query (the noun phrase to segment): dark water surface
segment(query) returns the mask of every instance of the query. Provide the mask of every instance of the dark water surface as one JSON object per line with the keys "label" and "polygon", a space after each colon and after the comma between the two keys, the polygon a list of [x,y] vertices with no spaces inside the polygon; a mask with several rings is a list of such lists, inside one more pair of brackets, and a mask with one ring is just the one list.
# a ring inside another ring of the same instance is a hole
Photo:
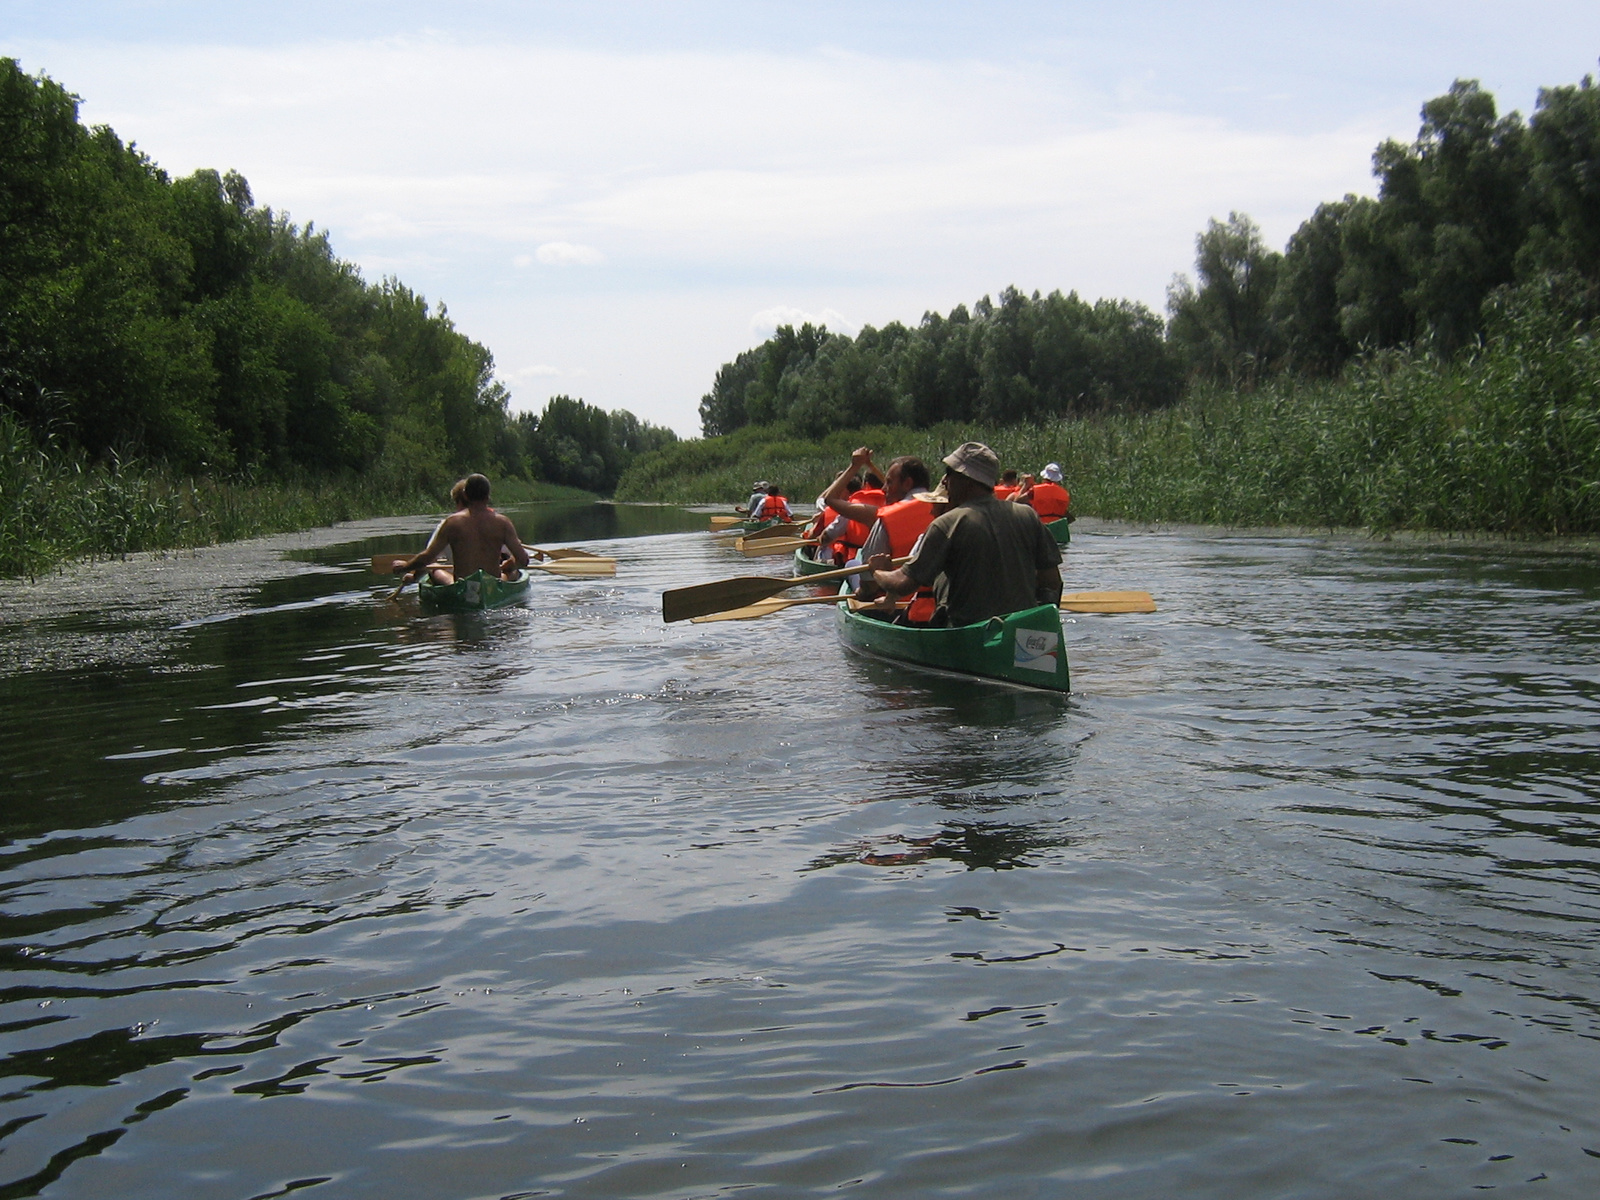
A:
{"label": "dark water surface", "polygon": [[1071,699],[956,683],[849,656],[815,607],[751,623],[662,626],[661,589],[761,569],[701,533],[703,514],[600,509],[520,515],[530,541],[580,540],[621,560],[616,580],[541,579],[528,606],[465,618],[380,601],[366,556],[414,546],[427,521],[379,522],[160,560],[79,568],[0,601],[5,797],[0,822],[0,1197],[685,1197],[755,1195],[1222,1197],[1463,1196],[1480,1187],[1551,1198],[1600,1195],[1600,803],[1600,568],[1593,554],[1550,548],[1080,529],[1067,557],[1069,588],[1148,588],[1163,606],[1155,616],[1079,617],[1067,627]]}

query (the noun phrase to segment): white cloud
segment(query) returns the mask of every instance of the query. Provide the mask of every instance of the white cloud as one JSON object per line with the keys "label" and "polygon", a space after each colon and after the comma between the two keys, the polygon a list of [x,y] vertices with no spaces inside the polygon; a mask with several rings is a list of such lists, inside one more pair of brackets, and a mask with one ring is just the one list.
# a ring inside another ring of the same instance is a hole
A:
{"label": "white cloud", "polygon": [[[585,399],[692,432],[696,403],[721,363],[784,323],[818,322],[843,333],[952,307],[1009,285],[1134,298],[1160,309],[1172,272],[1192,269],[1194,237],[1209,217],[1247,211],[1278,246],[1320,201],[1371,188],[1369,154],[1383,136],[1411,137],[1422,89],[1399,110],[1341,108],[1337,119],[1240,123],[1138,87],[1091,87],[1070,53],[1019,43],[1007,59],[889,57],[803,47],[787,52],[580,49],[507,37],[490,45],[428,36],[244,46],[72,41],[21,43],[0,33],[0,49],[84,96],[83,119],[108,123],[175,175],[208,166],[244,172],[258,200],[330,231],[336,252],[447,304],[456,325],[508,363],[590,362],[592,373],[539,365],[501,374],[531,394],[543,380],[584,390]],[[530,269],[607,264],[607,270]]]}
{"label": "white cloud", "polygon": [[537,260],[542,264],[563,266],[572,265],[597,265],[605,260],[600,251],[591,246],[570,243],[562,241],[544,243],[538,247],[536,253]]}
{"label": "white cloud", "polygon": [[780,326],[791,325],[797,328],[805,324],[824,326],[832,332],[854,336],[858,330],[857,326],[837,310],[826,308],[815,314],[798,308],[779,305],[762,310],[751,317],[749,325],[751,332],[762,340],[770,337]]}

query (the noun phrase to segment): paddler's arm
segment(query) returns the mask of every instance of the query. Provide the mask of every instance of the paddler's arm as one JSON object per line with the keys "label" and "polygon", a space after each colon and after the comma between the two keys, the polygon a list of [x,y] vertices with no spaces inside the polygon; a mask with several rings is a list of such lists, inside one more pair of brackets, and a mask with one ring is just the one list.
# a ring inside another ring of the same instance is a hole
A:
{"label": "paddler's arm", "polygon": [[424,550],[412,559],[402,565],[397,563],[393,573],[410,575],[437,559],[448,545],[447,526],[450,518],[445,518],[437,527]]}
{"label": "paddler's arm", "polygon": [[867,504],[848,502],[848,485],[851,478],[868,470],[874,470],[871,450],[862,446],[853,452],[850,465],[840,474],[824,494],[822,499],[840,515],[870,525],[876,518],[877,507]]}
{"label": "paddler's arm", "polygon": [[1059,605],[1064,586],[1059,567],[1038,570],[1036,574],[1036,597],[1039,603]]}
{"label": "paddler's arm", "polygon": [[890,554],[875,554],[868,562],[873,582],[886,593],[895,596],[907,595],[924,586],[931,586],[942,570],[948,545],[947,532],[935,525],[927,530],[914,548],[914,556],[898,569],[894,569],[894,561]]}
{"label": "paddler's arm", "polygon": [[509,518],[501,516],[502,526],[502,539],[504,546],[509,552],[512,558],[520,569],[525,569],[529,566],[531,559],[518,534]]}

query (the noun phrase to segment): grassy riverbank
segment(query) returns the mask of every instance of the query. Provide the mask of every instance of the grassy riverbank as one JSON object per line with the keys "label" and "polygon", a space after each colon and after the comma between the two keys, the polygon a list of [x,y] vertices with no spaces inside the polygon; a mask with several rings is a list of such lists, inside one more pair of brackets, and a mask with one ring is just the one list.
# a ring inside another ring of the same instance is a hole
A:
{"label": "grassy riverbank", "polygon": [[863,441],[887,457],[905,452],[933,460],[968,438],[989,442],[1007,465],[1034,471],[1048,461],[1061,462],[1078,512],[1107,518],[1224,524],[1555,534],[1600,532],[1600,342],[1549,315],[1525,312],[1504,314],[1490,347],[1446,365],[1426,355],[1386,355],[1361,361],[1334,382],[1279,379],[1247,392],[1202,387],[1168,410],[1000,429],[946,424],[927,429],[881,428],[833,435],[819,443],[798,440],[777,430],[746,428],[729,437],[683,443],[639,460],[618,486],[617,499],[735,503],[756,478],[775,479],[801,501],[810,501]]}
{"label": "grassy riverbank", "polygon": [[[399,472],[376,469],[361,477],[239,482],[177,476],[161,469],[136,464],[113,466],[88,460],[81,454],[38,445],[19,424],[0,413],[0,575],[35,577],[73,558],[117,557],[135,551],[193,547],[371,517],[437,511],[445,507],[447,486],[424,487],[413,474],[408,481]],[[546,500],[593,500],[593,494],[557,485],[509,479],[495,484],[494,502],[503,505]]]}

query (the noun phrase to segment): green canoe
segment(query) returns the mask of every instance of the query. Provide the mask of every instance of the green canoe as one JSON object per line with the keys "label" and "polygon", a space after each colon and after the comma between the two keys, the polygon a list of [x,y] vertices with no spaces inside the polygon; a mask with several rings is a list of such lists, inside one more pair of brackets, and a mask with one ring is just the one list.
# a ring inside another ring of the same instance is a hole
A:
{"label": "green canoe", "polygon": [[875,656],[949,672],[1001,680],[1024,686],[1060,692],[1070,691],[1068,665],[1065,656],[1059,608],[1045,605],[971,625],[951,628],[922,628],[896,625],[862,613],[852,613],[846,604],[838,605],[836,621],[842,638],[853,648]]}
{"label": "green canoe", "polygon": [[830,561],[819,562],[808,556],[807,550],[814,548],[800,547],[795,550],[793,560],[793,570],[795,576],[805,576],[820,573],[834,569],[834,563]]}
{"label": "green canoe", "polygon": [[1071,537],[1069,520],[1064,517],[1053,521],[1045,522],[1045,526],[1059,545],[1066,545],[1070,543]]}
{"label": "green canoe", "polygon": [[531,576],[525,572],[520,580],[504,581],[481,570],[450,585],[440,585],[427,578],[419,582],[418,589],[421,600],[424,604],[440,611],[453,612],[469,612],[502,606],[517,601],[528,593],[531,585]]}

